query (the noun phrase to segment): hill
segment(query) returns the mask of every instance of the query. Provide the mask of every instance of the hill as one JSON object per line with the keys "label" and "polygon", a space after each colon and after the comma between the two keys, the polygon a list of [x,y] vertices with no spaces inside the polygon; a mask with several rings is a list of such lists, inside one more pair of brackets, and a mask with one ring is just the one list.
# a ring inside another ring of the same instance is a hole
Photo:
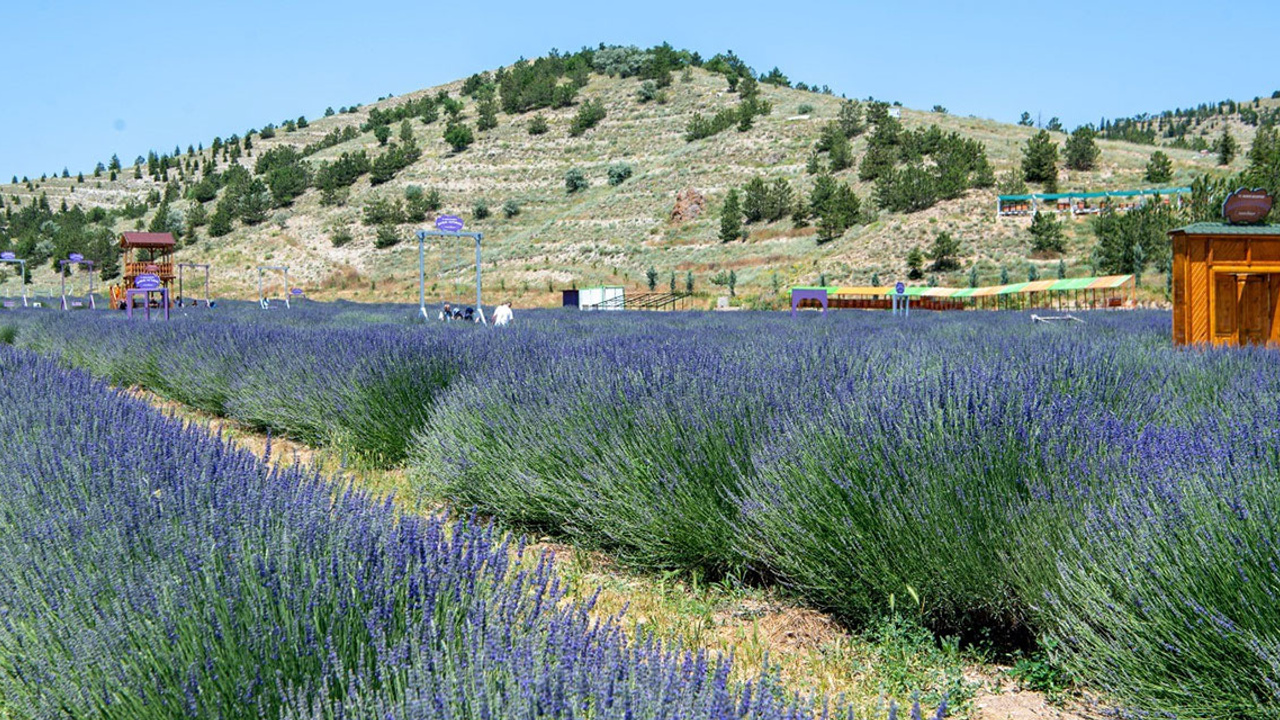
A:
{"label": "hill", "polygon": [[[192,214],[212,220],[227,188],[202,203],[192,197],[200,180],[238,165],[250,184],[265,154],[315,150],[290,161],[307,170],[314,186],[318,169],[362,150],[370,160],[395,147],[416,149],[416,157],[376,186],[366,171],[345,190],[310,187],[280,208],[262,196],[251,225],[235,218],[228,234],[214,237],[209,224],[192,227],[180,253],[184,261],[213,263],[216,293],[253,298],[259,264],[285,265],[312,297],[411,302],[417,298],[417,249],[412,232],[431,223],[403,215],[410,195],[420,212],[438,191],[439,211],[457,214],[485,236],[484,268],[486,300],[511,299],[518,305],[553,304],[560,288],[605,283],[641,288],[651,267],[661,287],[693,277],[695,291],[710,301],[733,270],[737,294],[751,303],[775,303],[778,289],[799,282],[864,283],[906,276],[906,254],[946,231],[960,241],[958,270],[930,273],[941,284],[964,285],[973,271],[981,282],[995,282],[1004,269],[1017,278],[1033,263],[1047,277],[1063,262],[1071,274],[1089,274],[1094,237],[1089,222],[1066,222],[1066,247],[1062,255],[1030,253],[1029,220],[995,219],[995,187],[969,188],[916,212],[875,211],[875,183],[861,179],[859,170],[875,132],[856,134],[850,141],[852,165],[831,174],[860,198],[859,220],[831,242],[819,242],[819,217],[749,223],[746,238],[721,243],[719,211],[731,188],[742,190],[753,178],[786,179],[797,197],[809,198],[819,175],[808,172],[816,144],[845,101],[825,93],[758,82],[762,113],[746,131],[733,127],[692,142],[685,137],[695,113],[708,119],[738,107],[743,99],[727,83],[736,73],[712,62],[681,68],[677,62],[664,89],[639,75],[578,71],[559,83],[580,85],[565,106],[496,113],[496,128],[478,130],[487,79],[493,82],[525,64],[304,121],[293,120],[231,138],[121,168],[112,181],[111,170],[0,185],[9,220],[0,232],[0,247],[41,248],[48,259],[77,246],[107,254],[106,230],[192,225]],[[1016,168],[1035,128],[895,107],[905,131],[939,130],[980,144],[991,167],[1002,180]],[[1091,171],[1059,170],[1058,185],[1066,191],[1150,187],[1143,173],[1154,146],[1099,138],[1100,157]],[[428,255],[428,282],[435,298],[467,298],[473,271],[470,247],[433,245]],[[1195,174],[1243,170],[1253,132],[1242,122],[1236,126],[1242,147],[1230,168],[1217,168],[1215,156],[1182,147],[1162,146],[1173,162],[1173,184],[1187,184]],[[17,232],[14,215],[40,204],[83,211],[88,235],[70,237],[58,223]],[[475,143],[456,152],[444,138],[449,104],[458,104]],[[670,218],[678,192],[691,188],[707,200],[705,212],[678,224]],[[577,136],[569,132],[584,107],[603,108],[603,119]],[[432,105],[437,118],[430,122],[415,114],[401,127],[405,103]],[[589,184],[577,193],[566,190],[566,174],[576,168]],[[627,165],[631,175],[617,185],[609,183],[610,167]],[[46,268],[35,277],[37,289],[56,280]],[[530,134],[533,117],[545,118],[547,133]],[[925,154],[916,164],[932,172],[939,159]],[[381,125],[391,137],[384,146],[377,137]],[[1051,133],[1060,147],[1068,136]],[[11,279],[2,292],[16,292]]]}

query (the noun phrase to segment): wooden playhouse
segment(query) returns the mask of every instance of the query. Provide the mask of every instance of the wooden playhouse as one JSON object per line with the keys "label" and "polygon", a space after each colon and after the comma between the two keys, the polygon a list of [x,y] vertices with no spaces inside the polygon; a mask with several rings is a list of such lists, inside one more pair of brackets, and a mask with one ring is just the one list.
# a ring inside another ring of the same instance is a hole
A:
{"label": "wooden playhouse", "polygon": [[176,277],[173,256],[176,249],[176,243],[171,233],[124,232],[120,237],[119,243],[122,253],[122,264],[123,276],[121,282],[111,286],[111,306],[124,310],[128,291],[136,289],[136,279],[141,275],[153,275],[159,278],[161,286],[168,290]]}

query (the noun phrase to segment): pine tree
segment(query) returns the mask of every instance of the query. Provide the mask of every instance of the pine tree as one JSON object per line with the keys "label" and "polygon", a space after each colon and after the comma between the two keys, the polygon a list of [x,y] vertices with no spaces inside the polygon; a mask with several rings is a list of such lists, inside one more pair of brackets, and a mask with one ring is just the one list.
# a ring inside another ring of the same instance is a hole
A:
{"label": "pine tree", "polygon": [[1026,146],[1023,150],[1024,159],[1022,163],[1025,181],[1044,183],[1046,190],[1052,192],[1056,190],[1057,174],[1058,147],[1047,130],[1041,130],[1034,136],[1028,139]]}
{"label": "pine tree", "polygon": [[763,178],[757,176],[748,182],[744,189],[741,208],[744,219],[747,224],[757,222],[765,218],[768,192],[768,187]]}
{"label": "pine tree", "polygon": [[1062,226],[1054,217],[1038,210],[1034,215],[1030,230],[1032,237],[1032,252],[1065,252],[1065,238]]}
{"label": "pine tree", "polygon": [[1157,150],[1152,155],[1146,167],[1145,179],[1149,182],[1154,183],[1162,183],[1170,181],[1173,176],[1173,170],[1171,161],[1168,155],[1161,151]]}
{"label": "pine tree", "polygon": [[380,145],[385,146],[390,138],[391,130],[388,125],[379,125],[373,129],[374,135]]}
{"label": "pine tree", "polygon": [[719,236],[722,243],[730,242],[740,238],[742,231],[742,212],[737,189],[731,189],[726,197],[721,210],[721,218]]}
{"label": "pine tree", "polygon": [[935,238],[928,254],[929,259],[933,261],[931,267],[933,271],[944,272],[959,269],[959,262],[957,256],[960,250],[960,241],[944,231],[939,233]]}
{"label": "pine tree", "polygon": [[842,132],[846,138],[852,138],[864,132],[866,127],[863,121],[863,112],[861,104],[856,100],[847,100],[842,103],[837,116],[837,121]]}
{"label": "pine tree", "polygon": [[923,276],[922,268],[924,261],[924,256],[919,247],[913,247],[906,256],[906,263],[908,267],[908,278],[912,280],[920,280]]}
{"label": "pine tree", "polygon": [[658,278],[658,272],[654,266],[650,266],[646,272],[646,277],[648,288],[651,292],[655,291]]}
{"label": "pine tree", "polygon": [[1229,132],[1229,129],[1224,127],[1222,134],[1216,144],[1216,148],[1218,155],[1218,164],[1224,166],[1229,165],[1234,159],[1238,151],[1238,143]]}
{"label": "pine tree", "polygon": [[1095,140],[1096,133],[1090,125],[1082,125],[1074,130],[1068,138],[1065,145],[1066,165],[1073,170],[1087,171],[1093,169],[1100,153]]}

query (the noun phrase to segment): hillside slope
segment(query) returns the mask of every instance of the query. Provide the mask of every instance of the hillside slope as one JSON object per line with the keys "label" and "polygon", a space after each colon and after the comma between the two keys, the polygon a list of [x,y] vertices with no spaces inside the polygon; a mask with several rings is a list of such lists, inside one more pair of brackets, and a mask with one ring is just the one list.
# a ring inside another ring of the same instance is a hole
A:
{"label": "hillside slope", "polygon": [[[179,253],[184,261],[213,263],[215,292],[238,297],[255,296],[258,264],[284,264],[312,297],[389,301],[417,301],[417,245],[412,232],[429,222],[399,224],[400,245],[375,249],[375,229],[362,223],[362,208],[378,198],[402,198],[408,185],[440,190],[444,211],[465,217],[469,228],[485,233],[484,270],[487,302],[510,298],[518,305],[553,304],[559,288],[607,283],[641,288],[648,268],[657,270],[661,288],[675,275],[681,289],[691,271],[699,294],[725,294],[710,279],[729,269],[736,271],[738,295],[768,302],[776,298],[774,288],[826,278],[831,283],[868,283],[875,274],[885,282],[905,275],[904,255],[913,247],[926,248],[939,231],[949,231],[961,240],[962,269],[937,278],[943,284],[962,284],[975,264],[982,282],[995,282],[1003,268],[1024,277],[1029,262],[1040,264],[1046,277],[1057,269],[1058,258],[1029,258],[1028,220],[995,219],[995,190],[970,190],[961,197],[912,214],[879,212],[874,222],[854,227],[832,243],[818,244],[813,227],[796,228],[790,220],[751,224],[749,239],[721,244],[717,212],[727,192],[757,176],[786,179],[806,194],[814,181],[805,168],[822,125],[837,116],[840,98],[762,83],[760,90],[774,108],[745,133],[733,129],[689,143],[683,134],[694,112],[707,116],[738,103],[722,76],[696,68],[666,89],[667,103],[638,101],[639,81],[592,74],[577,101],[600,100],[607,117],[579,138],[566,132],[578,107],[540,111],[551,127],[545,135],[530,135],[526,126],[535,113],[499,114],[497,128],[479,133],[473,146],[456,154],[441,137],[444,121],[410,123],[422,157],[386,183],[372,187],[367,174],[352,186],[345,206],[325,206],[314,187],[252,228],[237,222],[229,235],[211,238],[205,227]],[[142,200],[164,185],[124,168],[115,182],[103,177],[61,178],[0,186],[8,207],[22,207],[44,193],[55,209],[61,202],[111,208]],[[901,119],[908,130],[933,124],[982,142],[998,175],[1015,166],[1034,128],[902,108]],[[1064,191],[1149,187],[1142,177],[1152,146],[1103,140],[1096,170],[1059,173]],[[262,152],[281,145],[304,146],[339,128],[362,125],[373,108],[385,110],[442,90],[458,98],[461,80],[312,121],[308,126],[267,139],[253,135],[253,149],[238,161],[250,170]],[[434,243],[426,258],[430,298],[467,298],[471,293],[473,249]],[[1192,150],[1164,148],[1174,162],[1174,184],[1186,184],[1195,173],[1219,172],[1214,158]],[[1066,262],[1074,275],[1089,272],[1084,260],[1093,242],[1088,222],[1069,223]],[[707,196],[708,210],[695,221],[676,224],[669,219],[678,190],[692,188]],[[361,148],[374,156],[382,149],[371,131],[308,157],[312,166]],[[867,148],[866,134],[853,139],[854,167],[838,173],[871,208],[872,184],[858,181],[857,163]],[[607,168],[614,163],[629,163],[634,175],[615,188],[607,182]],[[591,183],[584,192],[567,193],[564,174],[579,168]],[[115,220],[116,231],[149,223],[154,210],[139,220]],[[1250,136],[1241,131],[1242,149],[1231,170],[1243,168]],[[507,219],[501,209],[508,200],[519,204],[520,214]],[[336,248],[331,239],[344,228],[354,240]],[[464,117],[474,127],[476,104],[467,98]],[[483,200],[492,215],[476,220],[474,207]],[[194,201],[178,200],[172,207],[186,211]],[[211,152],[207,148],[197,154],[203,166]]]}

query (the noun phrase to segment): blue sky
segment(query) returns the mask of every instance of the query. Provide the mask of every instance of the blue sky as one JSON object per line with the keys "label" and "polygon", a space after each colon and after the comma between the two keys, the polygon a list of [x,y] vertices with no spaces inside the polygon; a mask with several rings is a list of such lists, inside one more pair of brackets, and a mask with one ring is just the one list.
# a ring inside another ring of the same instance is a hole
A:
{"label": "blue sky", "polygon": [[900,101],[909,107],[945,106],[953,113],[1014,121],[1022,110],[1062,118],[1066,126],[1221,99],[1251,99],[1280,89],[1280,13],[1270,1],[1077,4],[936,1],[860,3],[810,2],[550,2],[283,2],[228,0],[221,2],[15,2],[0,15],[0,46],[7,56],[0,123],[0,178],[84,170],[116,153],[127,163],[151,149],[166,151],[293,117],[431,86],[557,48],[568,50],[599,43],[648,45],[665,41],[707,55],[730,48],[761,72],[777,65],[793,79],[832,87],[838,94]]}

